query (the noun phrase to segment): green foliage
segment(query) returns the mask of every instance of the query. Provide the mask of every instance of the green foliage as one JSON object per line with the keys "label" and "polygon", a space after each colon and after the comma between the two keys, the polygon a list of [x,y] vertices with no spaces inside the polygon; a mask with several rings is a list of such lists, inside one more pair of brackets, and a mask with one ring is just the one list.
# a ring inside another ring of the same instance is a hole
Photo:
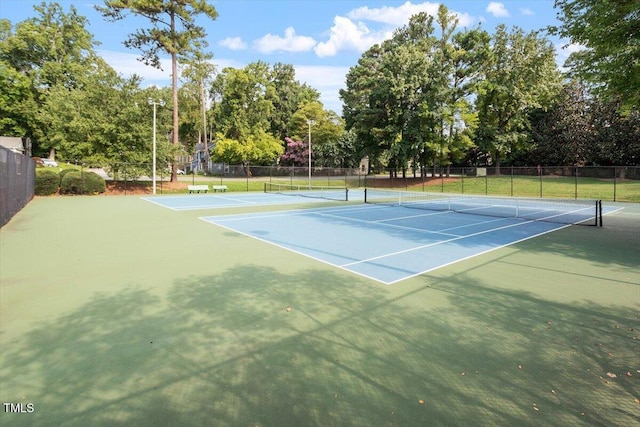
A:
{"label": "green foliage", "polygon": [[571,54],[566,63],[570,68],[570,74],[593,86],[599,94],[611,101],[621,101],[623,108],[636,108],[640,103],[640,3],[636,0],[555,0],[555,7],[559,10],[558,18],[563,25],[549,28],[552,33],[568,39],[573,43],[586,47],[585,49]]}
{"label": "green foliage", "polygon": [[[487,33],[478,29],[456,33],[457,19],[445,6],[440,6],[437,18],[422,13],[412,16],[408,24],[395,32],[393,38],[374,46],[362,55],[357,66],[351,68],[346,78],[347,88],[339,93],[345,104],[344,115],[347,129],[354,131],[359,145],[356,149],[370,158],[373,165],[382,162],[393,168],[406,168],[409,162],[419,163],[423,168],[431,161],[445,165],[462,158],[463,152],[473,145],[472,136],[477,119],[467,99],[473,93],[486,53],[489,39]],[[436,38],[434,23],[440,27],[440,38]]]}
{"label": "green foliage", "polygon": [[[121,20],[129,13],[144,18],[149,21],[151,27],[140,29],[130,35],[124,43],[126,47],[140,50],[142,54],[141,61],[156,68],[161,68],[159,52],[166,52],[171,56],[172,72],[172,144],[177,147],[179,143],[179,127],[178,68],[178,55],[188,57],[201,52],[203,47],[207,45],[205,38],[206,32],[204,27],[196,24],[196,18],[200,15],[204,15],[214,21],[217,17],[216,9],[206,1],[198,0],[105,0],[104,5],[95,7],[106,19],[113,21]],[[173,163],[172,181],[177,181],[176,162]]]}
{"label": "green foliage", "polygon": [[588,96],[584,87],[574,82],[566,83],[562,91],[548,110],[537,110],[531,113],[531,132],[534,148],[526,157],[530,164],[583,166],[588,165],[637,165],[640,161],[640,112],[631,109],[625,114],[620,114],[620,104],[605,101],[601,98]]}
{"label": "green foliage", "polygon": [[284,148],[279,140],[270,134],[263,130],[258,130],[247,136],[242,141],[226,138],[220,134],[217,135],[216,145],[212,154],[212,160],[229,164],[257,165],[266,164],[271,164],[284,152]]}
{"label": "green foliage", "polygon": [[[335,112],[325,110],[320,102],[311,102],[302,105],[291,117],[289,127],[292,139],[303,141],[308,147],[309,133],[311,134],[312,148],[312,155],[315,166],[335,166],[340,163],[343,158],[348,156],[351,153],[340,151],[338,143],[344,131],[344,122]],[[309,121],[313,122],[309,126]]]}
{"label": "green foliage", "polygon": [[515,27],[510,33],[503,24],[496,28],[488,60],[483,69],[484,79],[480,84],[476,101],[479,120],[478,141],[484,151],[490,155],[489,161],[499,167],[503,159],[527,149],[529,120],[529,112],[534,109],[548,107],[560,88],[560,76],[555,63],[555,53],[551,43],[534,32],[527,34]]}
{"label": "green foliage", "polygon": [[71,168],[70,168],[68,169],[64,169],[59,172],[59,176],[60,182],[62,181],[65,175],[72,172],[76,172],[79,170]]}
{"label": "green foliage", "polygon": [[269,82],[273,87],[273,91],[268,91],[267,96],[274,108],[270,118],[270,133],[279,138],[282,142],[285,137],[290,137],[293,135],[290,125],[291,119],[294,114],[298,110],[299,106],[313,102],[319,102],[320,93],[305,84],[301,85],[295,78],[295,68],[290,64],[276,63],[271,69],[269,75]]}
{"label": "green foliage", "polygon": [[19,136],[30,136],[35,144],[35,151],[47,150],[55,151],[62,140],[49,126],[47,120],[52,114],[46,102],[51,90],[56,87],[72,90],[86,85],[85,77],[90,74],[96,57],[93,50],[94,42],[92,36],[87,30],[87,19],[79,15],[72,5],[66,13],[59,3],[42,3],[33,7],[37,16],[18,23],[13,31],[3,23],[3,36],[0,40],[0,63],[1,73],[0,110],[4,118],[0,124],[3,131],[10,130],[11,134]]}
{"label": "green foliage", "polygon": [[94,172],[85,172],[74,170],[64,175],[61,180],[60,189],[60,194],[83,194],[87,195],[104,193],[106,189],[106,184],[105,180]]}
{"label": "green foliage", "polygon": [[51,195],[56,193],[58,189],[60,181],[60,174],[48,168],[37,168],[36,170],[35,187],[34,191],[35,195],[42,196],[46,196]]}

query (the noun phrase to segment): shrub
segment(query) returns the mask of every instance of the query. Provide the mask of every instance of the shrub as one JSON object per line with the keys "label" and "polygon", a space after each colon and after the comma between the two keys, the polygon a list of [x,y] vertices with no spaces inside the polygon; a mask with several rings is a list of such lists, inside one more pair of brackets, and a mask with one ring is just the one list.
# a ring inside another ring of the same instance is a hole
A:
{"label": "shrub", "polygon": [[35,195],[44,196],[55,194],[57,191],[59,186],[60,178],[58,173],[48,168],[44,169],[37,169],[36,172],[35,186],[34,191]]}
{"label": "shrub", "polygon": [[89,172],[73,171],[65,174],[62,179],[60,189],[61,194],[93,194],[104,193],[106,189],[106,184],[105,180],[94,172]]}
{"label": "shrub", "polygon": [[61,170],[59,174],[60,176],[60,181],[61,183],[65,175],[71,172],[77,171],[77,169],[73,169],[69,168],[70,169],[65,169]]}

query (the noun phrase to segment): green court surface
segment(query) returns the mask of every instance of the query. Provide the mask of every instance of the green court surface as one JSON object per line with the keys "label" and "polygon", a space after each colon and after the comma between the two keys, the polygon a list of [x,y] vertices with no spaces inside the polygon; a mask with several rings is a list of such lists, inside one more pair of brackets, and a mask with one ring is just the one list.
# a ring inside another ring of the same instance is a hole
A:
{"label": "green court surface", "polygon": [[604,217],[604,228],[573,226],[512,245],[388,286],[203,221],[197,217],[263,210],[267,207],[173,211],[134,197],[37,197],[0,230],[0,426],[462,426],[477,425],[522,426],[628,426],[640,423],[640,204],[618,204],[625,209]]}

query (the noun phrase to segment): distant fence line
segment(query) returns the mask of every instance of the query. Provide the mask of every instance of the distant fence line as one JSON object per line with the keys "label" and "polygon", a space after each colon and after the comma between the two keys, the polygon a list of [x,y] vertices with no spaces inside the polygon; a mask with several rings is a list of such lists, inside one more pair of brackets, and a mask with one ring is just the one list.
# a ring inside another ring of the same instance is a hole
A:
{"label": "distant fence line", "polygon": [[407,170],[386,170],[374,177],[368,176],[366,185],[370,187],[383,187],[421,189],[425,191],[434,191],[465,194],[478,194],[528,197],[573,198],[594,198],[612,201],[627,201],[640,202],[640,166],[590,167],[552,166],[534,166],[532,167],[484,167],[444,168],[430,169],[422,176],[419,171]]}
{"label": "distant fence line", "polygon": [[0,227],[2,227],[34,197],[35,183],[35,161],[27,156],[12,151],[4,147],[0,147]]}
{"label": "distant fence line", "polygon": [[[572,198],[596,198],[604,200],[640,202],[640,166],[592,167],[546,166],[512,167],[469,167],[429,168],[422,175],[419,169],[395,170],[391,169],[381,170],[368,174],[357,168],[343,168],[311,167],[311,175],[307,166],[264,166],[214,165],[207,177],[221,184],[235,183],[233,190],[238,191],[258,191],[261,187],[257,184],[266,181],[275,181],[302,184],[311,179],[311,185],[347,186],[351,188],[366,187],[380,187],[466,194],[483,194],[529,197]],[[116,166],[119,173],[112,180],[120,182],[134,182],[140,179],[126,171],[150,170],[150,165],[129,165],[121,164]],[[158,182],[169,181],[169,172],[158,170]],[[180,179],[195,181],[202,179],[202,175],[187,174]]]}

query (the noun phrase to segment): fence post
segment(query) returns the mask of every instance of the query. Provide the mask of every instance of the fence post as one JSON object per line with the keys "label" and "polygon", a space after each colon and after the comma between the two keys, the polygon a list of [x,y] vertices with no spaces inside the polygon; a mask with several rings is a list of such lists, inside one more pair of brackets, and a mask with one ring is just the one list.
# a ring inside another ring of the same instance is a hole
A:
{"label": "fence post", "polygon": [[613,181],[614,185],[613,194],[613,201],[616,202],[617,190],[617,167],[614,167],[614,177]]}
{"label": "fence post", "polygon": [[513,192],[513,189],[514,169],[512,165],[511,167],[511,174],[510,183],[511,187],[510,194],[512,198],[514,194]]}
{"label": "fence post", "polygon": [[488,195],[488,168],[489,170],[488,166],[486,169],[485,176],[485,195]]}
{"label": "fence post", "polygon": [[574,173],[575,177],[574,182],[575,182],[574,199],[576,199],[577,201],[578,195],[578,167],[575,167]]}
{"label": "fence post", "polygon": [[539,188],[540,198],[543,198],[543,181],[542,179],[543,175],[543,171],[541,166],[539,169],[538,167],[539,179]]}

